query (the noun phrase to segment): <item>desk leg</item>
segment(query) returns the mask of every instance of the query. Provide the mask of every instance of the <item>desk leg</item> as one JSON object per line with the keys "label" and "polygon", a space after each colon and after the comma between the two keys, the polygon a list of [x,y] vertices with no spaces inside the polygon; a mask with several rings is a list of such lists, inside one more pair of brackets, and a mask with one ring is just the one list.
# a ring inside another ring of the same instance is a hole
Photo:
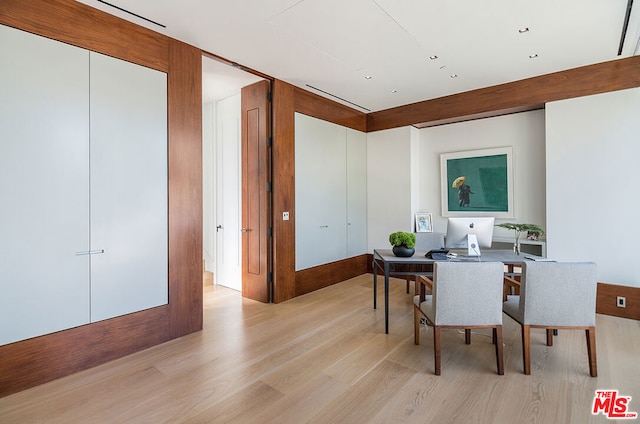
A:
{"label": "desk leg", "polygon": [[389,268],[389,264],[385,262],[385,284],[384,288],[385,304],[385,333],[388,334],[389,332]]}
{"label": "desk leg", "polygon": [[373,261],[373,305],[374,309],[376,309],[377,303],[377,263],[375,259]]}

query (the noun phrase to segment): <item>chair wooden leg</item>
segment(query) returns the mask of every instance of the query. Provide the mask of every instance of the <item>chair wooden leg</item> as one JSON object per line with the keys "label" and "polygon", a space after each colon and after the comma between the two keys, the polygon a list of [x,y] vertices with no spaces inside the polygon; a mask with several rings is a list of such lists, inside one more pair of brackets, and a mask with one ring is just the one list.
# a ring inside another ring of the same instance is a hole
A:
{"label": "chair wooden leg", "polygon": [[553,342],[554,330],[550,328],[547,328],[546,331],[547,342],[547,346],[553,346]]}
{"label": "chair wooden leg", "polygon": [[589,329],[585,330],[586,334],[587,343],[588,357],[590,373],[591,377],[597,377],[597,367],[596,348],[595,331],[595,327],[590,327]]}
{"label": "chair wooden leg", "polygon": [[470,344],[471,342],[471,329],[465,329],[465,344]]}
{"label": "chair wooden leg", "polygon": [[414,344],[419,345],[420,331],[420,312],[417,306],[414,305]]}
{"label": "chair wooden leg", "polygon": [[524,374],[529,375],[531,374],[530,365],[530,327],[527,325],[522,325],[522,344],[523,356],[524,370]]}
{"label": "chair wooden leg", "polygon": [[441,357],[440,353],[441,345],[440,347],[441,337],[441,328],[435,325],[433,326],[434,338],[434,355],[435,375],[441,375]]}
{"label": "chair wooden leg", "polygon": [[504,363],[503,352],[502,331],[502,325],[496,326],[493,330],[493,338],[495,339],[495,343],[497,366],[497,370],[499,375],[504,375]]}
{"label": "chair wooden leg", "polygon": [[407,295],[409,292],[410,280],[407,276],[406,281],[406,291]]}

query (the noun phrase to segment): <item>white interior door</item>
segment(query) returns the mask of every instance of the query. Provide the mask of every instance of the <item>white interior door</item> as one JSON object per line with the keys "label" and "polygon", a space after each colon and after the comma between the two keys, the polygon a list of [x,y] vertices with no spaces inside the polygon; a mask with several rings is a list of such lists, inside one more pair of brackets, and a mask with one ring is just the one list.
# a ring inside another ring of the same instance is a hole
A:
{"label": "white interior door", "polygon": [[217,101],[215,110],[216,144],[216,201],[216,268],[215,277],[216,283],[239,291],[242,291],[242,278],[241,257],[242,253],[241,238],[241,195],[242,191],[240,162],[241,156],[241,125],[240,118],[241,98],[239,94]]}
{"label": "white interior door", "polygon": [[87,116],[89,105],[89,51],[81,49],[0,25],[0,275],[0,345],[85,324],[89,322],[89,256],[75,253],[89,249],[89,171],[88,162],[89,130]]}
{"label": "white interior door", "polygon": [[295,155],[296,179],[295,184],[296,228],[296,271],[342,259],[347,258],[347,194],[346,127],[297,113],[295,113]]}
{"label": "white interior door", "polygon": [[91,256],[91,322],[97,321],[161,305],[168,303],[167,122],[167,79],[165,73],[92,52],[91,57],[91,107],[90,111],[91,139],[91,249],[100,253]]}

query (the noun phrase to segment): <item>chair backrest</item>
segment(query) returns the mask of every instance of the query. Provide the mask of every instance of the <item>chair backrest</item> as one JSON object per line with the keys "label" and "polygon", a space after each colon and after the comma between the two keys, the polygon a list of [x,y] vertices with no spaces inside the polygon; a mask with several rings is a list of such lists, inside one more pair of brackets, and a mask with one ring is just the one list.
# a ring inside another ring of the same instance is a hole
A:
{"label": "chair backrest", "polygon": [[418,250],[426,250],[426,251],[443,248],[444,246],[444,233],[429,233],[425,232],[423,233],[415,233],[416,237],[416,244],[415,249]]}
{"label": "chair backrest", "polygon": [[433,303],[436,325],[502,325],[502,303],[504,264],[500,262],[435,262],[434,267]]}
{"label": "chair backrest", "polygon": [[523,274],[520,295],[520,308],[524,324],[559,326],[595,326],[595,317],[597,282],[597,275],[596,264],[591,262],[524,262],[523,267]]}

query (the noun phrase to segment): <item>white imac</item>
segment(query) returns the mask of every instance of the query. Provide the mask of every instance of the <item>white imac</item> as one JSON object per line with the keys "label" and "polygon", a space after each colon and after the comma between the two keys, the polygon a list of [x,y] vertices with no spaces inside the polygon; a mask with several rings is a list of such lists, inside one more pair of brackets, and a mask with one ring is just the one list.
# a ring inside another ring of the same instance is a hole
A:
{"label": "white imac", "polygon": [[469,256],[481,256],[480,247],[487,248],[491,248],[495,217],[449,217],[448,220],[445,244],[447,248],[466,248]]}

